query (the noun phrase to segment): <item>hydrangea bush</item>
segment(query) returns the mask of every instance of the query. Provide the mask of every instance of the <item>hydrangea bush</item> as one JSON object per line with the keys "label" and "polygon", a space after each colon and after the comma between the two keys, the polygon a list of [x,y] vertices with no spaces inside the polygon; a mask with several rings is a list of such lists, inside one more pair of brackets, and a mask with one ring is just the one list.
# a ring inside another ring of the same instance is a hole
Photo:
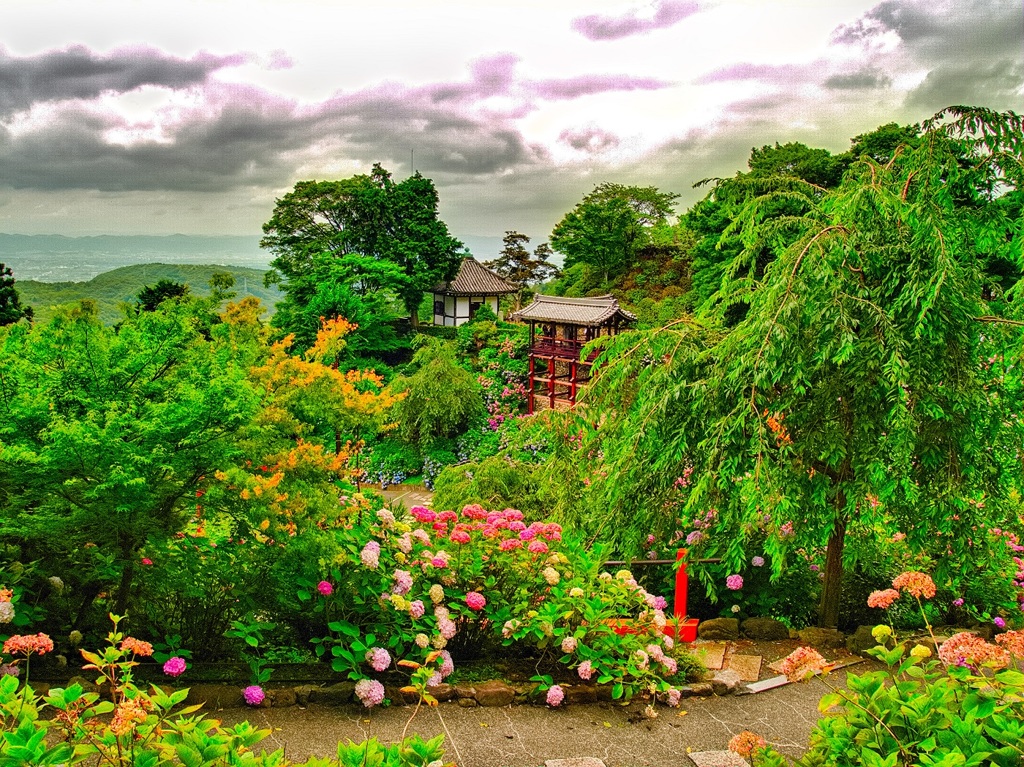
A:
{"label": "hydrangea bush", "polygon": [[[320,589],[315,609],[321,611],[330,634],[314,640],[318,655],[330,655],[335,670],[359,681],[394,667],[394,660],[421,658],[433,651],[444,651],[445,663],[432,680],[438,684],[452,668],[447,649],[499,644],[558,660],[574,671],[581,682],[612,683],[614,697],[628,697],[638,690],[665,694],[700,665],[666,635],[665,599],[646,592],[625,569],[614,575],[600,570],[600,553],[592,555],[582,546],[565,544],[558,524],[526,521],[518,510],[488,511],[477,505],[467,505],[459,513],[415,507],[401,520],[386,509],[347,530],[344,554],[333,565],[328,581],[332,589]],[[383,690],[361,682],[364,705],[379,704]],[[627,619],[630,633],[623,633]]]}
{"label": "hydrangea bush", "polygon": [[[114,626],[105,648],[97,652],[82,651],[86,669],[97,672],[96,682],[109,691],[108,699],[101,700],[98,693],[86,693],[80,685],[51,689],[45,697],[37,695],[29,684],[26,671],[24,685],[15,673],[0,676],[0,763],[14,765],[104,764],[113,767],[162,767],[166,766],[215,767],[227,764],[254,767],[275,767],[289,763],[282,749],[261,752],[257,745],[270,734],[270,730],[257,730],[246,721],[228,728],[199,714],[200,706],[183,706],[188,689],[167,693],[159,687],[141,688],[134,683],[132,671],[139,659],[153,655],[153,645],[118,632],[119,617],[111,616]],[[373,739],[360,743],[340,743],[336,758],[311,758],[297,767],[340,767],[344,765],[371,764],[381,767],[422,767],[443,762],[443,735],[427,741],[414,734],[388,747]],[[53,643],[46,634],[10,636],[2,650],[15,668],[35,655],[53,651]]]}

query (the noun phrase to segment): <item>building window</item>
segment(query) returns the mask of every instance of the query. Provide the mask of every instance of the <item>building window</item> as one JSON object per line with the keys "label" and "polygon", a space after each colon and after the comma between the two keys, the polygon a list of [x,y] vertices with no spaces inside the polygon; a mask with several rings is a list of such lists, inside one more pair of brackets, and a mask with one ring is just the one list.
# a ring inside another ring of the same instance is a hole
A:
{"label": "building window", "polygon": [[434,301],[434,315],[445,315],[445,303],[443,299],[439,299]]}

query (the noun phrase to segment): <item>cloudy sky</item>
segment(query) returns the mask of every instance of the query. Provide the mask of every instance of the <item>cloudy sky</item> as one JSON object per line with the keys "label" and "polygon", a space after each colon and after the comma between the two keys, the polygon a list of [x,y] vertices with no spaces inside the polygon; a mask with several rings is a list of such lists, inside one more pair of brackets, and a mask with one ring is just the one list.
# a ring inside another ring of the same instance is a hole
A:
{"label": "cloudy sky", "polygon": [[741,169],[752,146],[794,140],[842,152],[852,136],[892,120],[915,123],[950,103],[1019,110],[1024,104],[1024,7],[1019,0],[498,0],[211,0],[167,3],[109,0],[58,2],[37,0],[0,5],[0,232],[68,234],[258,234],[278,198],[300,179],[340,178],[367,171],[377,161],[402,178],[414,167],[437,182],[444,218],[456,236],[499,236],[508,228],[545,240],[554,223],[598,182],[612,180],[659,187],[682,194],[682,207],[699,197],[693,182]]}

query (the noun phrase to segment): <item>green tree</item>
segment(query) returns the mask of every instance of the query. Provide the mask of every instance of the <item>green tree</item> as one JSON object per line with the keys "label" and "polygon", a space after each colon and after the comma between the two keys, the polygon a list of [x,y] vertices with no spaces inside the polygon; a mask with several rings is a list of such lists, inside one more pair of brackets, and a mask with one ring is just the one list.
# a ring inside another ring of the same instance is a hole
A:
{"label": "green tree", "polygon": [[[347,273],[344,281],[356,295],[366,296],[382,290],[398,298],[415,327],[418,323],[418,310],[425,292],[437,283],[454,278],[464,254],[464,245],[452,237],[438,215],[439,198],[433,182],[417,173],[397,184],[388,172],[376,164],[370,174],[332,182],[303,181],[277,202],[271,219],[264,225],[261,245],[275,254],[271,265],[282,280],[284,289],[301,308],[301,298],[314,292],[308,279],[323,269],[324,256],[342,259]],[[289,317],[303,313],[295,310]]]}
{"label": "green tree", "polygon": [[799,142],[791,142],[781,145],[777,142],[774,147],[767,145],[752,149],[748,164],[751,174],[758,176],[792,176],[824,188],[834,188],[840,181],[847,164],[843,157],[834,156],[828,151],[824,149],[811,148]]}
{"label": "green tree", "polygon": [[460,365],[455,344],[431,337],[423,337],[421,346],[413,357],[413,364],[420,368],[409,377],[396,379],[392,384],[393,393],[405,396],[395,405],[394,415],[398,423],[398,434],[405,441],[425,446],[438,438],[455,436],[465,431],[473,419],[484,414],[482,390],[474,375]]}
{"label": "green tree", "polygon": [[526,246],[531,241],[528,236],[515,231],[506,231],[503,241],[504,246],[497,259],[485,263],[485,266],[518,287],[514,300],[514,310],[522,308],[525,293],[530,285],[539,283],[559,275],[559,270],[547,260],[554,254],[548,243],[542,243],[535,248],[532,256]]}
{"label": "green tree", "polygon": [[[602,484],[601,529],[634,551],[646,533],[670,529],[678,516],[716,520],[717,531],[704,546],[738,572],[747,558],[746,540],[764,534],[775,567],[781,568],[788,550],[800,547],[827,551],[819,622],[834,627],[838,618],[845,537],[850,530],[901,529],[918,548],[933,544],[938,535],[958,552],[966,552],[971,525],[978,523],[980,498],[991,508],[1020,484],[1020,465],[1006,466],[1002,454],[1020,455],[1019,370],[1006,351],[1007,334],[1017,328],[983,299],[984,261],[993,253],[1018,261],[1024,237],[1020,218],[1010,220],[997,200],[1024,187],[1022,120],[1017,114],[957,107],[927,122],[920,143],[905,146],[883,165],[865,154],[832,193],[805,184],[800,217],[765,216],[774,207],[773,194],[799,195],[796,187],[752,198],[729,227],[743,248],[728,266],[721,300],[699,317],[658,331],[620,336],[611,341],[589,399],[608,414],[599,436],[609,472]],[[767,243],[773,258],[761,277],[750,271],[749,262]],[[738,300],[750,308],[733,328],[725,313]]]}
{"label": "green tree", "polygon": [[162,279],[152,286],[143,286],[138,295],[137,307],[140,311],[154,312],[164,301],[183,298],[188,295],[189,289],[187,285],[166,279]]}
{"label": "green tree", "polygon": [[604,183],[597,186],[556,225],[551,236],[551,248],[565,255],[565,269],[580,264],[586,265],[606,282],[626,271],[634,262],[639,249],[650,243],[650,228],[666,222],[673,212],[673,204],[678,195],[662,192],[653,187],[625,186],[620,184]]}
{"label": "green tree", "polygon": [[60,553],[67,561],[82,563],[89,544],[95,546],[91,566],[116,574],[114,612],[124,613],[142,548],[148,540],[177,533],[194,507],[201,480],[241,457],[236,437],[259,406],[259,393],[247,382],[247,367],[231,347],[205,340],[188,304],[165,304],[166,309],[129,316],[116,331],[99,323],[93,304],[61,308],[49,324],[31,331],[16,325],[0,337],[0,497],[3,501],[2,536],[28,546],[29,556]]}
{"label": "green tree", "polygon": [[31,320],[33,315],[31,307],[21,307],[19,294],[16,289],[12,270],[0,262],[0,326],[10,325],[24,318]]}

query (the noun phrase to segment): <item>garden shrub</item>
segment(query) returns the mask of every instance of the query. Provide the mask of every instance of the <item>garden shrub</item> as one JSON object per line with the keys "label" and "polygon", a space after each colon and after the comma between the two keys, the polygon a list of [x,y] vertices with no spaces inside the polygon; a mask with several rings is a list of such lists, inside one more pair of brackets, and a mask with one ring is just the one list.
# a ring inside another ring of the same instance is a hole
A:
{"label": "garden shrub", "polygon": [[[602,552],[591,553],[577,543],[563,544],[559,525],[540,522],[526,524],[520,511],[487,512],[480,505],[469,505],[459,514],[414,507],[409,518],[397,519],[387,509],[353,527],[345,536],[344,553],[332,566],[329,580],[319,583],[312,609],[320,614],[329,634],[315,643],[318,655],[330,655],[334,670],[363,681],[371,671],[384,672],[400,659],[419,658],[433,650],[444,650],[446,663],[433,682],[438,683],[452,670],[452,648],[469,655],[499,643],[513,651],[534,653],[574,669],[581,680],[612,684],[615,697],[629,696],[639,690],[669,695],[673,685],[695,669],[695,662],[664,635],[666,601],[643,590],[627,570],[614,575],[600,571]],[[635,633],[618,637],[610,620],[630,619]],[[378,704],[379,690],[366,683],[362,697],[366,705]]]}

